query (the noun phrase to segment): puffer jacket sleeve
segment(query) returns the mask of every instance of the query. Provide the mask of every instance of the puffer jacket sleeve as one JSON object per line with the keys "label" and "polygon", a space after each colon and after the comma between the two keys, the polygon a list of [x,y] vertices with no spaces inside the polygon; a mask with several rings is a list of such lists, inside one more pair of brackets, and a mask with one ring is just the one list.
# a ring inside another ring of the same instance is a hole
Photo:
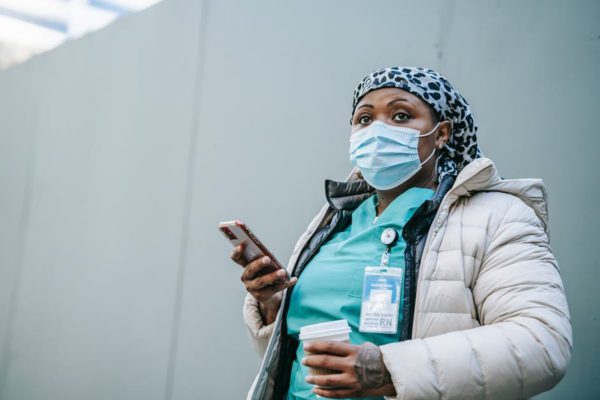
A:
{"label": "puffer jacket sleeve", "polygon": [[[247,293],[244,301],[243,310],[244,321],[248,329],[251,341],[254,348],[258,355],[263,358],[265,354],[276,325],[280,321],[276,320],[272,323],[267,325],[264,324],[257,300],[249,293]],[[297,241],[287,266],[287,270],[291,274],[301,251],[311,236],[330,210],[329,204],[325,204],[311,222],[306,230]],[[278,319],[282,318],[282,311],[278,312]],[[286,293],[287,289],[283,291]]]}
{"label": "puffer jacket sleeve", "polygon": [[472,285],[473,297],[481,326],[467,330],[451,332],[435,336],[381,346],[385,364],[390,372],[399,399],[517,399],[526,398],[547,390],[556,385],[564,375],[571,356],[572,336],[569,312],[557,263],[548,244],[548,237],[540,220],[531,208],[515,197],[501,217],[491,227],[479,270]]}
{"label": "puffer jacket sleeve", "polygon": [[247,293],[244,301],[243,312],[244,321],[248,329],[249,335],[254,349],[261,358],[264,357],[267,347],[275,326],[275,322],[267,325],[264,324],[257,300],[249,293]]}

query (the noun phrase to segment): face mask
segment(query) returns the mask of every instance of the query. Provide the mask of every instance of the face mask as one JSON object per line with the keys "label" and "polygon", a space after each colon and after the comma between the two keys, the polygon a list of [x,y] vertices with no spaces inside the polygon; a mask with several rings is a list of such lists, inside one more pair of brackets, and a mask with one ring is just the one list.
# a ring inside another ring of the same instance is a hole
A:
{"label": "face mask", "polygon": [[392,126],[376,120],[368,126],[355,132],[350,138],[350,162],[358,168],[367,182],[373,187],[380,190],[387,190],[402,184],[416,174],[421,168],[435,153],[435,148],[429,157],[421,163],[418,153],[418,146],[419,138],[432,134],[439,127],[440,121],[429,133],[421,134],[419,130],[403,127]]}

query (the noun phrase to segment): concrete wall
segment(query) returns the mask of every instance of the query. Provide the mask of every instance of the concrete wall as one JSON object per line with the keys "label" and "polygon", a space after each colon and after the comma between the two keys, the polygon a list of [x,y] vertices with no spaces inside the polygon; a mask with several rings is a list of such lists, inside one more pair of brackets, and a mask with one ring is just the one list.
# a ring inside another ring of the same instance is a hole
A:
{"label": "concrete wall", "polygon": [[549,187],[552,245],[561,265],[575,328],[575,351],[568,375],[556,389],[539,397],[548,399],[600,397],[594,378],[598,375],[598,257],[594,251],[598,219],[593,208],[600,200],[597,173],[599,138],[595,132],[600,88],[600,3],[593,1],[400,2],[396,1],[215,1],[168,0],[146,11],[0,74],[0,398],[4,400],[71,399],[241,399],[260,363],[251,349],[240,314],[244,292],[239,280],[240,269],[228,260],[230,249],[214,228],[221,219],[244,218],[280,259],[286,259],[297,237],[323,202],[323,178],[343,179],[349,168],[346,154],[352,89],[367,72],[384,65],[427,65],[445,74],[471,103],[480,128],[480,144],[506,177],[542,177]]}

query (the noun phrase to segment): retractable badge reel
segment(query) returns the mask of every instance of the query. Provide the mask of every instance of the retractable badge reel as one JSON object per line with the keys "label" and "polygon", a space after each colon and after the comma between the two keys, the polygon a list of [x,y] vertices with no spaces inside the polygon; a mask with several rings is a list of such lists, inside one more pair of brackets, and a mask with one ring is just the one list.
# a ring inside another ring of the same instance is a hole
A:
{"label": "retractable badge reel", "polygon": [[404,269],[400,267],[389,266],[389,260],[391,251],[398,239],[398,232],[392,228],[387,228],[382,233],[380,240],[386,247],[381,259],[380,266],[366,266],[364,275],[359,332],[366,332],[392,334],[397,333],[398,327],[399,308],[403,287]]}

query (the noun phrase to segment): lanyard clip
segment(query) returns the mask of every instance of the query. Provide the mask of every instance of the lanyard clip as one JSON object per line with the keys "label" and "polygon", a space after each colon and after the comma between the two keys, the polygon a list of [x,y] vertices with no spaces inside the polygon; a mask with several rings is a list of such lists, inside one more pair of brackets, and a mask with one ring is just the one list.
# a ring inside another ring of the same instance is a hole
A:
{"label": "lanyard clip", "polygon": [[387,247],[386,251],[384,253],[381,258],[381,266],[383,266],[387,267],[389,264],[390,247]]}
{"label": "lanyard clip", "polygon": [[392,228],[388,228],[383,231],[381,238],[381,242],[386,246],[386,250],[381,258],[381,266],[388,266],[391,249],[396,242],[398,238],[398,234],[396,230]]}

